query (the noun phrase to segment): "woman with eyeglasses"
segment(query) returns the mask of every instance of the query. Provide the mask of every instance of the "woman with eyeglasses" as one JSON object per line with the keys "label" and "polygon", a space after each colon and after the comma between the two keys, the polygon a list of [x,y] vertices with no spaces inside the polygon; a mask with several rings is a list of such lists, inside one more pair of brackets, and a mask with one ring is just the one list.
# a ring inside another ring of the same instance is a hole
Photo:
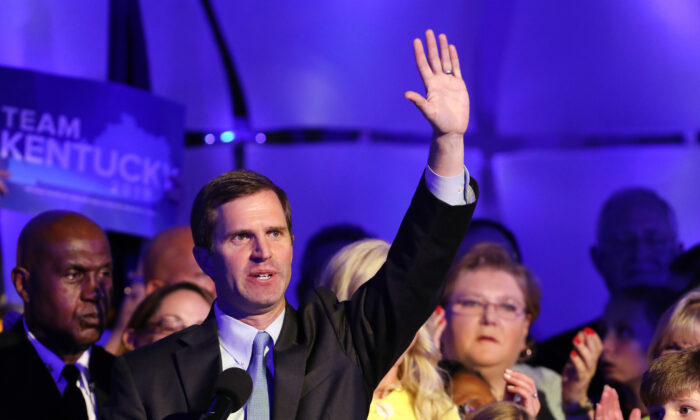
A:
{"label": "woman with eyeglasses", "polygon": [[539,419],[565,419],[561,406],[562,398],[562,384],[560,375],[544,367],[533,367],[520,363],[532,353],[528,345],[529,328],[539,315],[540,305],[540,291],[531,272],[525,267],[513,261],[505,250],[497,245],[485,243],[478,245],[461,259],[449,274],[443,304],[446,311],[447,326],[442,336],[443,356],[448,360],[460,363],[479,372],[489,385],[493,396],[500,401],[512,401],[522,406],[530,415]]}
{"label": "woman with eyeglasses", "polygon": [[162,287],[153,292],[144,299],[135,310],[122,337],[123,353],[152,343],[189,326],[203,322],[209,312],[213,299],[211,295],[196,285],[185,282]]}

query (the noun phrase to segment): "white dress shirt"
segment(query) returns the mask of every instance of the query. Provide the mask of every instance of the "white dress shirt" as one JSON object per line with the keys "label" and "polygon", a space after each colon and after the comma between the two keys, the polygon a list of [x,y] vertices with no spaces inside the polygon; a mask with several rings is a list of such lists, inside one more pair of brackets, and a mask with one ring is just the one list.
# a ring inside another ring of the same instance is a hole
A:
{"label": "white dress shirt", "polygon": [[[26,323],[26,319],[23,318],[24,329],[28,339],[35,349],[37,353],[49,372],[62,396],[68,384],[66,379],[61,374],[63,369],[66,364],[56,355],[39,341],[28,328]],[[91,389],[90,382],[91,377],[88,369],[91,351],[89,347],[79,358],[75,363],[80,373],[80,377],[78,387],[83,395],[85,401],[89,420],[96,420],[97,417],[95,396]]]}
{"label": "white dress shirt", "polygon": [[[236,367],[247,370],[252,356],[252,348],[254,339],[258,332],[256,328],[242,322],[224,313],[220,308],[217,301],[213,304],[219,339],[219,345],[222,363],[222,371],[232,367]],[[271,351],[274,347],[280,334],[286,310],[285,308],[272,323],[264,330],[269,334],[272,339],[272,344],[265,353],[266,364],[272,378],[274,378],[274,365]],[[245,416],[245,406],[228,416],[228,420],[244,420]],[[272,412],[272,406],[269,411]]]}

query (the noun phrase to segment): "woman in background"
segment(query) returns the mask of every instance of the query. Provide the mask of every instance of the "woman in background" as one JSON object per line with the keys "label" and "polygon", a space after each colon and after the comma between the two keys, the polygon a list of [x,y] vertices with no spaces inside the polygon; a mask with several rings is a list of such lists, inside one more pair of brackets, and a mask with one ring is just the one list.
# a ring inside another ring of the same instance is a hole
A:
{"label": "woman in background", "polygon": [[625,419],[634,408],[641,409],[642,415],[646,415],[646,408],[641,400],[640,391],[643,374],[648,369],[647,354],[656,324],[664,311],[673,303],[675,295],[672,291],[661,287],[637,286],[625,289],[611,297],[607,304],[602,318],[603,330],[603,349],[600,361],[600,367],[607,383],[615,388],[620,399],[620,403]]}
{"label": "woman in background", "polygon": [[[437,363],[440,357],[436,338],[444,327],[441,310],[435,310],[439,315],[434,314],[418,332],[410,346],[381,381],[375,390],[371,404],[368,419],[460,419],[457,408],[444,390],[444,383],[437,369]],[[340,301],[348,300],[355,291],[378,271],[385,261],[389,250],[389,243],[375,239],[367,239],[350,244],[339,251],[330,261],[322,275],[320,285],[331,289]]]}
{"label": "woman in background", "polygon": [[[446,359],[460,363],[479,372],[486,380],[494,397],[499,401],[512,401],[521,405],[535,419],[563,419],[562,401],[579,401],[581,389],[585,397],[590,374],[573,376],[563,391],[560,374],[543,367],[533,367],[519,362],[527,358],[531,352],[527,341],[530,327],[539,315],[541,293],[532,273],[524,266],[514,261],[506,251],[496,244],[483,243],[476,246],[459,261],[449,273],[443,303],[446,310],[447,327],[442,337],[443,354]],[[594,372],[597,355],[593,355],[591,363]],[[583,383],[573,386],[578,381]]]}
{"label": "woman in background", "polygon": [[150,294],[141,302],[134,312],[122,337],[123,353],[147,345],[192,325],[203,322],[210,310],[213,298],[210,294],[192,283],[183,282],[161,287]]}
{"label": "woman in background", "polygon": [[692,347],[700,344],[700,290],[696,289],[688,292],[675,304],[665,312],[658,324],[650,345],[648,355],[648,361],[650,362],[660,356],[666,354]]}

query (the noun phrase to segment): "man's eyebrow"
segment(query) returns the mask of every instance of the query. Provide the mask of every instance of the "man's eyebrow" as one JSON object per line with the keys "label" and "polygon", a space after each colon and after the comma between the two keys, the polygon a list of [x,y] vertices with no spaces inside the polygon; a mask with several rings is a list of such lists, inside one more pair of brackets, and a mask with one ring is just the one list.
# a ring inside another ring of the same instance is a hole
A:
{"label": "man's eyebrow", "polygon": [[278,226],[271,226],[267,228],[266,229],[267,232],[274,231],[282,231],[286,232],[287,231],[287,227],[284,225],[280,225]]}
{"label": "man's eyebrow", "polygon": [[238,229],[227,233],[225,236],[228,238],[239,235],[248,235],[252,234],[252,231],[249,229]]}

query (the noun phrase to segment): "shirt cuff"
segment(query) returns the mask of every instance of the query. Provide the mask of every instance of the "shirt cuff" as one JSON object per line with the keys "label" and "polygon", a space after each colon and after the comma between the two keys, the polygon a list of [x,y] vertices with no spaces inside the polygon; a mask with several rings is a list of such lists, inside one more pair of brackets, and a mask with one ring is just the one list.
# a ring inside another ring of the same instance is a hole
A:
{"label": "shirt cuff", "polygon": [[470,176],[467,168],[465,166],[463,174],[451,177],[443,177],[437,174],[427,165],[424,175],[425,175],[425,181],[428,188],[433,195],[440,200],[450,205],[461,205],[470,204],[475,201],[475,195],[470,185]]}

